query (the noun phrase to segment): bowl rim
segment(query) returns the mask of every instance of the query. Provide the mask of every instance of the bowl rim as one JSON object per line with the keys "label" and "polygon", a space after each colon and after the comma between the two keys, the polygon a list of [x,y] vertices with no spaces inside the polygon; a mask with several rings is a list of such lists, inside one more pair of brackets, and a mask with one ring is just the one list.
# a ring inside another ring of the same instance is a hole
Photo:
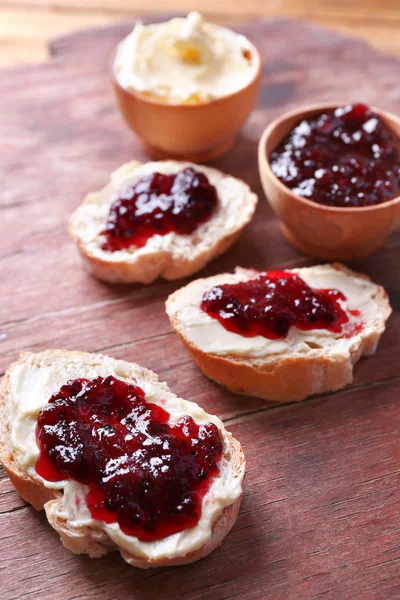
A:
{"label": "bowl rim", "polygon": [[[260,138],[258,146],[258,157],[260,176],[262,171],[284,193],[294,201],[300,202],[306,207],[319,211],[326,211],[331,213],[351,215],[385,210],[392,207],[400,202],[400,195],[381,203],[368,206],[354,207],[342,207],[323,205],[296,194],[279,179],[273,172],[270,166],[270,161],[266,151],[266,145],[269,137],[274,130],[278,126],[283,122],[294,117],[304,117],[320,111],[329,110],[352,104],[355,102],[329,102],[309,104],[293,110],[286,112],[272,120],[264,130]],[[376,113],[390,123],[395,122],[400,128],[400,118],[388,111],[383,110],[371,105],[367,105]],[[396,137],[400,140],[400,135],[395,133]]]}
{"label": "bowl rim", "polygon": [[212,106],[223,102],[242,94],[260,80],[262,73],[262,59],[259,51],[252,41],[242,34],[236,34],[241,35],[246,38],[251,47],[252,54],[256,59],[257,63],[255,72],[252,78],[245,87],[241,88],[235,92],[215,99],[197,103],[170,103],[159,99],[155,96],[147,96],[144,94],[124,87],[120,82],[115,72],[114,65],[119,46],[124,42],[127,36],[120,40],[114,47],[110,55],[108,62],[108,72],[110,80],[115,86],[135,99],[157,106],[162,107],[185,109],[189,109]]}

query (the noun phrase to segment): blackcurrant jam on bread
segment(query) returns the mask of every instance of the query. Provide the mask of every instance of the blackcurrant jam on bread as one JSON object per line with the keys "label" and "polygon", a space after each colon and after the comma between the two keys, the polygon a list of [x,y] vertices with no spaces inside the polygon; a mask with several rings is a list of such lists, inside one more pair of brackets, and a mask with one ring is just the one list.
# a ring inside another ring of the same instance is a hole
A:
{"label": "blackcurrant jam on bread", "polygon": [[339,389],[352,381],[353,364],[364,354],[373,354],[391,311],[386,292],[367,278],[338,264],[333,264],[299,269],[261,272],[237,268],[234,274],[228,273],[194,281],[177,291],[168,298],[166,308],[172,325],[200,368],[206,375],[236,392],[281,402],[300,400],[311,395]]}
{"label": "blackcurrant jam on bread", "polygon": [[343,325],[350,320],[341,304],[347,300],[344,294],[335,289],[313,290],[298,274],[288,271],[269,271],[265,273],[256,275],[251,279],[231,284],[216,285],[204,293],[200,307],[206,313],[220,322],[227,330],[246,337],[262,336],[269,339],[286,338],[291,327],[306,331],[316,329],[341,334]]}
{"label": "blackcurrant jam on bread", "polygon": [[149,283],[160,277],[175,279],[188,276],[205,266],[209,261],[229,248],[252,217],[258,199],[244,182],[211,168],[177,161],[161,161],[142,165],[134,160],[112,173],[110,183],[99,192],[89,195],[71,217],[70,232],[92,274],[101,279],[112,282],[134,282]]}
{"label": "blackcurrant jam on bread", "polygon": [[226,431],[218,418],[206,413],[197,405],[177,398],[154,374],[136,365],[99,355],[62,351],[47,351],[37,354],[25,353],[6,373],[0,392],[5,412],[0,429],[0,457],[18,493],[39,510],[44,508],[50,524],[60,533],[64,545],[74,552],[100,556],[109,550],[118,549],[128,563],[141,567],[188,563],[206,555],[219,545],[234,523],[239,508],[245,463],[240,444]]}
{"label": "blackcurrant jam on bread", "polygon": [[364,104],[356,104],[336,108],[301,121],[269,156],[272,173],[296,194],[317,203],[334,207],[365,207],[383,203],[400,195],[400,140],[378,114]]}
{"label": "blackcurrant jam on bread", "polygon": [[133,247],[142,248],[153,235],[164,236],[171,232],[182,235],[190,235],[203,223],[209,220],[216,209],[219,201],[215,186],[211,185],[206,175],[196,170],[192,167],[187,167],[171,175],[154,172],[135,178],[130,187],[121,194],[111,205],[106,227],[102,233],[107,237],[101,248],[112,252]]}

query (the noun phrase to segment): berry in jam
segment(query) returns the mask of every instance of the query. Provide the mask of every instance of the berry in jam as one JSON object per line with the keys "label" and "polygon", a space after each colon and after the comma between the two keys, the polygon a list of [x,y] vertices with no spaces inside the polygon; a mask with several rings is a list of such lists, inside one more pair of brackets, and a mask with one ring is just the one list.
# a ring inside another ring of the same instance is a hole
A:
{"label": "berry in jam", "polygon": [[379,204],[400,195],[400,140],[380,118],[377,114],[363,104],[357,104],[331,110],[318,116],[300,122],[270,156],[270,164],[273,174],[296,194],[318,203],[338,207],[359,207]]}
{"label": "berry in jam", "polygon": [[219,464],[222,454],[222,443],[217,427],[212,423],[198,426],[190,416],[184,416],[175,425],[169,424],[170,414],[158,405],[146,401],[144,393],[140,388],[110,376],[105,378],[71,380],[61,387],[39,414],[36,433],[40,454],[36,464],[36,472],[47,481],[72,479],[88,486],[86,501],[93,518],[107,523],[118,522],[122,531],[143,541],[153,541],[196,525],[201,515],[202,501],[219,469]]}
{"label": "berry in jam", "polygon": [[201,309],[213,318],[217,319],[227,330],[246,337],[262,336],[269,339],[285,338],[292,326],[302,330],[322,329],[341,334],[342,326],[350,320],[338,301],[347,300],[342,293],[334,289],[312,289],[297,275],[290,272],[280,271],[269,271],[259,275],[252,280],[216,286],[203,295]]}
{"label": "berry in jam", "polygon": [[163,235],[173,232],[183,235],[193,233],[199,226],[210,218],[218,203],[218,197],[215,187],[211,185],[206,175],[189,167],[175,174],[168,175],[159,173],[153,173],[137,177],[126,191],[111,204],[109,215],[105,230],[101,232],[107,237],[102,247],[106,251],[115,251],[135,246],[139,248],[144,246],[149,238],[156,234]]}

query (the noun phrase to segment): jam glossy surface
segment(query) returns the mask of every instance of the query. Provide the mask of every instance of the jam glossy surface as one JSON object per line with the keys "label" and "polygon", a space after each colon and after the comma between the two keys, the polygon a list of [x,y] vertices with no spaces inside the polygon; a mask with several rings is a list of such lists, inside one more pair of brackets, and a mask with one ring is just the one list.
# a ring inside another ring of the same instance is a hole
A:
{"label": "jam glossy surface", "polygon": [[149,238],[156,234],[163,235],[173,232],[183,235],[193,233],[199,226],[210,218],[218,203],[218,197],[215,187],[211,185],[206,175],[191,168],[187,168],[177,173],[168,175],[157,173],[153,173],[136,178],[131,187],[111,204],[109,215],[105,230],[101,232],[107,237],[102,247],[106,251],[115,251],[135,246],[140,248],[144,246]]}
{"label": "jam glossy surface", "polygon": [[400,195],[400,140],[373,111],[363,104],[358,104],[335,109],[301,122],[294,128],[288,136],[270,156],[270,165],[273,172],[280,180],[296,194],[318,203],[330,206],[347,207],[359,207],[379,204]]}
{"label": "jam glossy surface", "polygon": [[341,333],[343,324],[347,323],[349,318],[338,302],[346,299],[342,293],[334,289],[312,289],[297,275],[290,272],[280,271],[270,271],[259,275],[252,280],[216,286],[203,295],[201,309],[213,318],[217,319],[227,330],[246,337],[262,336],[269,339],[285,338],[292,326],[302,330],[323,329],[336,333]]}
{"label": "jam glossy surface", "polygon": [[218,472],[223,448],[217,427],[211,423],[198,426],[190,416],[183,417],[174,425],[169,424],[170,414],[160,406],[146,401],[144,393],[140,388],[110,376],[105,378],[71,380],[55,393],[40,413],[37,424],[36,435],[40,453],[36,466],[36,472],[48,481],[72,479],[88,486],[86,501],[93,518],[107,523],[118,522],[122,531],[143,541],[153,541],[196,525],[201,515],[203,498]]}

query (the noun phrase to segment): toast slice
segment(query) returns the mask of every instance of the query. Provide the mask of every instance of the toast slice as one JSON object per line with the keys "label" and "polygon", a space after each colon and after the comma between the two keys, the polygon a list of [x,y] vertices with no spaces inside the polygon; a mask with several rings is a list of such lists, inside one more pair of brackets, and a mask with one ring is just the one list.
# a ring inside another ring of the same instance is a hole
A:
{"label": "toast slice", "polygon": [[[86,266],[95,277],[109,282],[136,283],[148,284],[160,277],[169,280],[184,278],[200,270],[210,261],[227,250],[236,240],[242,230],[252,218],[258,199],[245,182],[212,168],[178,161],[163,161],[141,164],[135,160],[122,166],[112,174],[109,184],[98,192],[88,194],[82,203],[71,216],[69,227],[69,233],[77,245]],[[209,220],[203,223],[191,234],[183,235],[171,232],[166,235],[152,235],[143,247],[132,246],[121,250],[111,251],[102,249],[105,239],[103,234],[112,202],[129,188],[136,177],[150,174],[156,172],[167,175],[174,174],[189,167],[207,175],[209,182],[217,189],[218,203]]]}
{"label": "toast slice", "polygon": [[[302,400],[309,396],[337,390],[344,387],[352,381],[354,363],[363,355],[370,355],[374,353],[391,311],[387,295],[383,288],[376,285],[366,276],[352,271],[340,264],[330,264],[293,270],[313,289],[337,289],[347,297],[346,310],[349,316],[349,322],[343,326],[342,333],[335,333],[325,330],[302,331],[292,326],[286,338],[270,340],[262,336],[246,337],[225,329],[220,322],[203,311],[200,306],[204,294],[216,285],[236,283],[253,279],[259,272],[238,268],[234,274],[225,273],[205,279],[196,280],[172,294],[166,302],[166,310],[172,325],[197,365],[207,376],[236,393],[249,395],[281,403]],[[349,311],[361,313],[357,318]]]}
{"label": "toast slice", "polygon": [[[235,522],[240,505],[245,464],[243,452],[239,443],[227,432],[219,419],[206,413],[196,404],[179,399],[152,372],[134,364],[100,355],[59,350],[49,350],[39,353],[23,353],[18,361],[9,368],[0,386],[0,459],[18,494],[38,510],[44,509],[49,522],[60,535],[64,546],[75,553],[98,557],[110,551],[119,550],[125,561],[134,566],[144,568],[191,563],[210,553],[220,544]],[[52,395],[69,381],[81,378],[107,377],[110,375],[129,384],[138,385],[145,393],[147,401],[160,406],[169,412],[174,423],[184,415],[190,415],[197,424],[212,423],[217,427],[222,444],[222,456],[219,463],[219,469],[202,501],[200,519],[196,525],[154,541],[143,541],[122,531],[117,521],[110,524],[93,518],[86,503],[86,486],[71,478],[53,483],[40,477],[35,468],[39,453],[35,432],[39,414]]]}

